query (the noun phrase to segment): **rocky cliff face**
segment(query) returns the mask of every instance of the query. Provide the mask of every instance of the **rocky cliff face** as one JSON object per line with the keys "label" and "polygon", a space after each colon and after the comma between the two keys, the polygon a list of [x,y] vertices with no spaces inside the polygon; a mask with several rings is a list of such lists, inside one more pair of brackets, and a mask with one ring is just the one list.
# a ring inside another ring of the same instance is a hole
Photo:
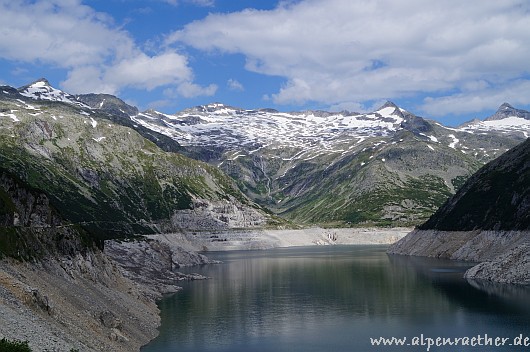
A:
{"label": "rocky cliff face", "polygon": [[124,351],[135,350],[155,336],[158,322],[157,311],[153,301],[144,298],[148,291],[125,277],[116,265],[97,248],[92,237],[83,229],[66,221],[52,205],[45,193],[30,187],[18,178],[2,170],[0,176],[0,336],[28,341],[34,350],[69,350],[73,348],[85,351],[99,351],[103,350]]}
{"label": "rocky cliff face", "polygon": [[123,351],[128,352],[136,350],[156,336],[159,322],[158,310],[154,302],[163,294],[177,291],[179,281],[202,278],[178,273],[176,269],[182,265],[204,264],[209,262],[206,257],[188,251],[173,243],[169,244],[159,240],[138,238],[129,242],[110,242],[103,253],[97,245],[97,238],[78,224],[73,223],[62,215],[53,205],[46,193],[29,185],[24,181],[6,171],[3,164],[0,168],[0,336],[15,339],[27,340],[34,351],[41,350]]}
{"label": "rocky cliff face", "polygon": [[84,253],[96,244],[85,231],[80,228],[67,223],[59,213],[51,204],[47,195],[40,191],[26,187],[20,180],[4,171],[0,169],[0,258],[4,256],[25,260],[35,260],[53,256],[70,256],[80,253]]}
{"label": "rocky cliff face", "polygon": [[430,256],[484,262],[469,270],[465,277],[526,284],[530,283],[530,202],[530,139],[524,142],[483,167],[467,181],[457,193],[452,197],[424,224],[390,247],[389,253],[398,254]]}
{"label": "rocky cliff face", "polygon": [[98,250],[91,249],[71,256],[48,257],[36,262],[17,262],[5,259],[0,261],[0,335],[4,337],[29,341],[30,347],[35,351],[69,351],[73,349],[84,351],[118,351],[128,352],[138,350],[143,345],[156,336],[159,322],[158,311],[154,301],[146,296],[141,286],[125,277],[117,266]]}

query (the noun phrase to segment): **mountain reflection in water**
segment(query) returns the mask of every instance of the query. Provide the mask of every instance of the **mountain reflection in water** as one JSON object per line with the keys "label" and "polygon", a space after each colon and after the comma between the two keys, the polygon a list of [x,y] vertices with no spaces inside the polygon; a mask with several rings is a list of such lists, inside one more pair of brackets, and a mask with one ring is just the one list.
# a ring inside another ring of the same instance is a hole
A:
{"label": "mountain reflection in water", "polygon": [[[259,251],[209,253],[210,257],[225,263],[188,269],[213,278],[209,280],[186,283],[183,291],[160,302],[162,322],[159,336],[143,349],[144,352],[179,351],[376,351],[382,349],[370,345],[370,337],[404,337],[425,336],[458,337],[484,335],[514,337],[527,332],[530,325],[530,313],[527,307],[530,300],[530,291],[526,288],[515,288],[517,299],[502,294],[502,290],[488,290],[485,284],[471,284],[462,278],[470,263],[416,257],[388,256],[385,252],[387,246],[320,246]],[[386,347],[384,351],[425,351],[418,346]],[[483,347],[480,351],[513,351],[509,349]],[[476,348],[461,346],[458,351],[476,351]],[[457,351],[453,349],[437,347],[436,351]]]}

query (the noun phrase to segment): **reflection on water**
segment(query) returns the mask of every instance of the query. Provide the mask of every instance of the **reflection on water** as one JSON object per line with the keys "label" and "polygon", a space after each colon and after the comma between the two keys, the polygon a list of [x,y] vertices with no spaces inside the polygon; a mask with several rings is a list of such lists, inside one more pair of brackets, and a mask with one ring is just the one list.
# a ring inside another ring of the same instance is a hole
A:
{"label": "reflection on water", "polygon": [[[376,351],[382,349],[370,345],[370,337],[411,337],[423,335],[437,337],[457,337],[483,335],[513,337],[530,330],[530,291],[525,288],[518,288],[517,299],[506,298],[500,290],[487,289],[476,283],[470,284],[461,277],[470,264],[466,263],[423,258],[385,255],[385,246],[330,246],[281,249],[263,251],[210,253],[211,258],[221,260],[225,263],[190,269],[213,278],[206,281],[197,281],[186,284],[183,291],[160,302],[162,321],[160,336],[141,350],[145,352],[176,351]],[[386,347],[384,351],[424,351],[425,347]],[[445,349],[437,347],[436,351],[476,351],[477,347]],[[490,348],[484,347],[480,351],[511,351],[515,349]]]}

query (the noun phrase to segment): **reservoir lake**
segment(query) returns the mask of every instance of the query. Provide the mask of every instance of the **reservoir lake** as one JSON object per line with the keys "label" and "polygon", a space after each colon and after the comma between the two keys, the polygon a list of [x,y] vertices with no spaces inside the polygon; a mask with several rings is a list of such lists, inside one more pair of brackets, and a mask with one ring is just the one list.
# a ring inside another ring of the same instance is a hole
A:
{"label": "reservoir lake", "polygon": [[[184,282],[182,291],[160,301],[161,319],[160,335],[143,348],[141,352],[182,352],[305,351],[478,351],[530,351],[530,290],[528,286],[507,285],[465,280],[462,276],[471,263],[427,258],[386,255],[387,246],[324,246],[296,247],[254,251],[209,252],[208,257],[224,263],[187,268],[179,271],[205,275],[212,279]],[[371,339],[382,338],[407,338],[403,346],[373,345]],[[429,346],[430,338],[444,338],[447,345]],[[505,346],[495,346],[495,338],[505,338]],[[525,346],[515,345],[526,337],[529,344]],[[469,338],[458,341],[458,345],[448,345],[457,338]]]}

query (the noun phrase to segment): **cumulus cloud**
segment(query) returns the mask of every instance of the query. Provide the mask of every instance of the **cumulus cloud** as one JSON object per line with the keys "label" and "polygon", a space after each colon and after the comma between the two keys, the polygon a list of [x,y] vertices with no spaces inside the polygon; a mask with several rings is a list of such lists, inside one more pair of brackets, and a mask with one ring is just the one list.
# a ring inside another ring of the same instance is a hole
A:
{"label": "cumulus cloud", "polygon": [[329,106],[327,109],[329,111],[334,111],[336,112],[345,111],[363,113],[375,111],[387,102],[384,100],[379,100],[370,104],[364,104],[353,102],[343,102]]}
{"label": "cumulus cloud", "polygon": [[169,88],[164,90],[164,95],[170,98],[174,98],[180,96],[186,98],[192,98],[200,96],[214,96],[219,86],[212,84],[205,87],[188,81],[180,84],[175,88]]}
{"label": "cumulus cloud", "polygon": [[[246,58],[246,69],[263,74],[285,77],[286,83],[276,91],[268,95],[276,104],[288,104],[315,101],[331,105],[408,97],[420,94],[432,97],[425,102],[458,100],[462,96],[482,96],[486,99],[499,97],[491,87],[506,86],[521,81],[530,70],[530,15],[530,3],[515,0],[479,1],[372,0],[307,0],[295,2],[282,2],[273,10],[248,10],[226,14],[211,14],[203,20],[193,22],[168,36],[167,45],[186,45],[213,53],[243,54]],[[511,101],[518,99],[528,101],[523,92],[511,91],[514,95]],[[448,103],[444,111],[457,112],[461,105]]]}
{"label": "cumulus cloud", "polygon": [[141,87],[150,90],[158,87],[185,80],[189,80],[192,76],[192,72],[185,57],[176,53],[170,52],[166,52],[153,57],[140,53],[129,58],[125,58],[107,69],[105,76],[106,80],[116,83],[121,86],[129,85]]}
{"label": "cumulus cloud", "polygon": [[230,79],[227,81],[227,85],[230,90],[235,91],[243,91],[245,90],[243,85],[238,81],[234,79]]}
{"label": "cumulus cloud", "polygon": [[463,113],[472,113],[477,111],[490,110],[498,108],[500,103],[507,102],[511,104],[518,105],[528,104],[530,95],[530,80],[511,81],[507,85],[484,88],[475,91],[468,91],[448,96],[444,96],[435,98],[431,97],[425,98],[423,104],[419,109],[432,116],[442,116],[453,113],[456,111]]}
{"label": "cumulus cloud", "polygon": [[0,33],[0,57],[9,60],[30,63],[42,63],[66,69],[68,78],[60,85],[73,93],[102,92],[115,94],[125,87],[134,87],[148,90],[167,85],[176,85],[192,80],[192,71],[188,64],[186,57],[173,50],[164,50],[149,56],[141,50],[128,33],[115,25],[109,16],[95,11],[78,0],[44,0],[30,1],[26,0],[16,1],[0,0],[0,22],[2,26]]}

